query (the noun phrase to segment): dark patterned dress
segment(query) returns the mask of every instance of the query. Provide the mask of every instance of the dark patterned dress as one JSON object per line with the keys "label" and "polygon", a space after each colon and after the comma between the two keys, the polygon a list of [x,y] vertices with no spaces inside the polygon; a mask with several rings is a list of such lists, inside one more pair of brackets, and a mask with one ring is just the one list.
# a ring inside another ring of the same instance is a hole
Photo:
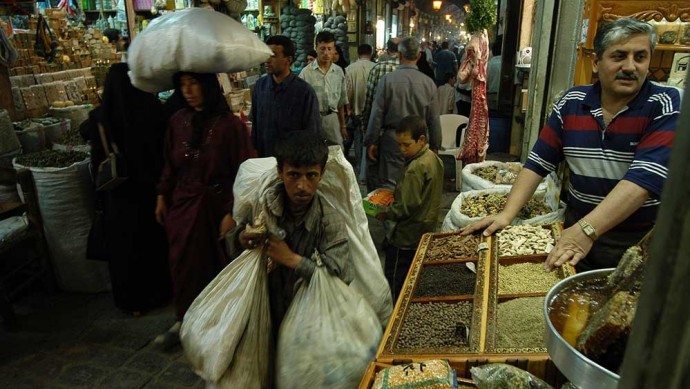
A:
{"label": "dark patterned dress", "polygon": [[230,113],[210,118],[205,124],[200,147],[196,150],[189,147],[188,142],[192,133],[192,111],[186,108],[177,112],[170,120],[165,149],[165,165],[158,187],[158,193],[166,197],[168,206],[165,225],[169,243],[169,257],[177,319],[182,320],[188,308],[201,291],[229,262],[218,239],[220,223],[225,215],[232,212],[233,200],[232,189],[240,164],[254,154],[246,126],[237,117]]}

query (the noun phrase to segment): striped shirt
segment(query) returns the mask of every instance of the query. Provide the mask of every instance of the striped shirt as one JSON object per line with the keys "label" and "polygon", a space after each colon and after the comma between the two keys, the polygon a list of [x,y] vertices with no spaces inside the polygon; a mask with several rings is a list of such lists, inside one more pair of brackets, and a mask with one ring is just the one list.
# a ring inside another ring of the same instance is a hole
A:
{"label": "striped shirt", "polygon": [[399,57],[393,57],[395,58],[382,59],[373,67],[369,74],[367,81],[367,87],[363,117],[366,123],[368,121],[370,116],[375,93],[379,82],[383,76],[396,70],[399,65]]}
{"label": "striped shirt", "polygon": [[586,215],[596,207],[621,180],[627,180],[649,191],[650,196],[640,209],[614,229],[624,231],[633,231],[649,227],[655,221],[661,193],[667,174],[667,168],[680,110],[680,98],[678,90],[654,84],[647,80],[636,97],[613,118],[607,127],[604,122],[603,110],[601,106],[601,83],[572,88],[557,102],[535,145],[529,155],[525,167],[543,176],[555,170],[556,166],[565,159],[570,169],[570,179],[568,203],[578,215]]}

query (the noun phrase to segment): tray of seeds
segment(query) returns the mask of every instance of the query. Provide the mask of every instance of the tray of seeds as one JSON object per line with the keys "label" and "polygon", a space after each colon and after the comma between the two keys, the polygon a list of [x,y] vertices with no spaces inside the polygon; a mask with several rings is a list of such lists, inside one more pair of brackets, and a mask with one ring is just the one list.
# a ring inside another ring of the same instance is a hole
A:
{"label": "tray of seeds", "polygon": [[[402,356],[417,356],[439,354],[457,355],[477,353],[481,346],[482,311],[484,311],[485,279],[489,276],[485,265],[489,256],[488,250],[480,251],[478,255],[474,247],[476,258],[454,259],[447,259],[447,254],[433,255],[427,260],[428,249],[434,250],[438,241],[448,243],[448,237],[460,236],[457,232],[456,233],[426,234],[419,246],[394,311],[379,348],[380,361],[392,360]],[[450,257],[460,257],[472,254],[468,252],[462,255],[450,253]],[[470,237],[474,243],[479,237]]]}
{"label": "tray of seeds", "polygon": [[[370,362],[365,372],[358,388],[361,389],[377,389],[381,386],[374,387],[378,373],[388,368],[398,365],[409,365],[413,361],[406,361],[406,363],[390,363]],[[470,378],[463,378],[466,370],[469,376],[469,369],[463,364],[457,364],[450,361],[449,362],[450,367],[456,372],[457,376],[458,389],[476,389],[477,387]],[[388,381],[388,387],[395,385],[393,382]],[[404,382],[400,382],[399,385],[404,385]],[[414,361],[424,363],[425,361]]]}
{"label": "tray of seeds", "polygon": [[427,262],[432,261],[446,261],[470,258],[477,258],[480,251],[488,249],[488,244],[482,244],[485,240],[480,234],[463,236],[458,232],[448,232],[444,233],[437,233],[425,235],[419,246],[420,250],[423,254],[423,261]]}

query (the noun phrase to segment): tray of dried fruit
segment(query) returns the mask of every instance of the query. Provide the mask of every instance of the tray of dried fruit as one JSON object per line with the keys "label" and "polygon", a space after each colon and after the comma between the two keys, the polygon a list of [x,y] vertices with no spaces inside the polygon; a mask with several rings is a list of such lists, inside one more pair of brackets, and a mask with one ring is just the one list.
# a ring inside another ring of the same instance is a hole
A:
{"label": "tray of dried fruit", "polygon": [[[575,269],[567,264],[562,266],[551,272],[544,271],[543,264],[547,257],[547,253],[560,236],[562,228],[560,224],[539,226],[521,225],[507,228],[498,233],[492,241],[488,303],[485,354],[508,354],[513,355],[522,354],[547,357],[547,352],[544,339],[545,327],[543,312],[544,299],[548,291],[561,280],[575,274]],[[521,243],[516,246],[513,242]]]}
{"label": "tray of dried fruit", "polygon": [[436,355],[454,355],[477,354],[481,348],[482,313],[484,308],[486,290],[484,281],[489,275],[485,266],[489,257],[489,245],[485,238],[478,236],[462,236],[457,232],[425,234],[422,239],[378,351],[377,362],[389,362],[400,357],[414,356],[433,360]]}

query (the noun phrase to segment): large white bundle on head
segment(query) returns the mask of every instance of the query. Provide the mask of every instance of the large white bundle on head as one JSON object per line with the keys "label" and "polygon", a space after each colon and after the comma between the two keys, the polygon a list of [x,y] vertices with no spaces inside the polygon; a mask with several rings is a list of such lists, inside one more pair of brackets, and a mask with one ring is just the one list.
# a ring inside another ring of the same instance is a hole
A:
{"label": "large white bundle on head", "polygon": [[233,72],[247,70],[267,60],[272,54],[272,50],[254,34],[240,23],[226,15],[212,10],[197,8],[193,8],[167,14],[152,21],[144,31],[136,36],[129,49],[128,60],[131,81],[137,88],[149,92],[156,92],[173,88],[172,77],[177,71],[186,71],[198,73],[210,73]]}

